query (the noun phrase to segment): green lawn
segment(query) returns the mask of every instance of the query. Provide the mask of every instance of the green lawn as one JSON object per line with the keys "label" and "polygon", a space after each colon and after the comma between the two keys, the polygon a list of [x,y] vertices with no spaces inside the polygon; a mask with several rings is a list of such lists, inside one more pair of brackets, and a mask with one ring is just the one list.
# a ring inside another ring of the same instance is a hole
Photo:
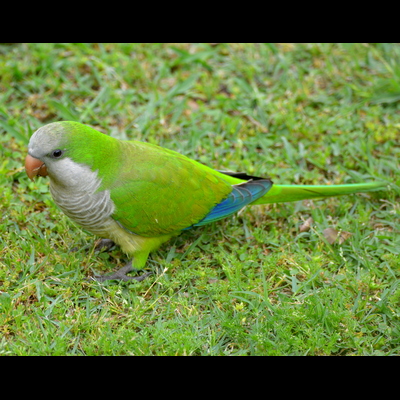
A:
{"label": "green lawn", "polygon": [[[400,355],[400,162],[400,44],[119,44],[0,44],[0,185],[2,192],[0,214],[0,354],[21,355]],[[78,227],[54,206],[45,177],[30,182],[23,167],[30,135],[40,126],[57,120],[76,120],[116,137],[148,141],[182,153],[215,168],[271,177],[276,184],[341,184],[378,180],[388,182],[388,190],[329,199],[246,208],[233,218],[187,232],[167,243],[151,256],[148,266],[157,273],[143,282],[99,283],[86,279],[91,275],[119,269],[128,260],[118,247],[107,254],[94,252],[95,238]],[[335,242],[326,234],[329,227],[339,234]],[[309,231],[301,228],[307,219],[314,219]]]}

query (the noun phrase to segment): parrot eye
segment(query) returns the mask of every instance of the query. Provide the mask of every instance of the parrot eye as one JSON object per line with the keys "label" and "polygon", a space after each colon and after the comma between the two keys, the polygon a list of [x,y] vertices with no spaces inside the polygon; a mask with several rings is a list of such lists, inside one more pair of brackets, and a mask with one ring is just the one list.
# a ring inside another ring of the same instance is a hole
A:
{"label": "parrot eye", "polygon": [[52,157],[54,158],[58,158],[62,156],[61,155],[63,154],[63,151],[59,149],[56,149],[58,150],[54,150],[52,153]]}

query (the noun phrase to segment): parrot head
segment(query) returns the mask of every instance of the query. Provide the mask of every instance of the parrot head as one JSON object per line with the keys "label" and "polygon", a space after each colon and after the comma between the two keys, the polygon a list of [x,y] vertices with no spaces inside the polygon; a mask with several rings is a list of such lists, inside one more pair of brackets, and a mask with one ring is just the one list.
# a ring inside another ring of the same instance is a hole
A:
{"label": "parrot head", "polygon": [[62,159],[65,152],[65,146],[62,142],[62,135],[60,135],[60,125],[56,123],[45,126],[36,131],[31,138],[29,143],[28,152],[25,161],[25,167],[28,177],[32,180],[37,176],[48,176],[48,170],[47,166],[49,166],[51,170],[57,169],[57,160]]}
{"label": "parrot head", "polygon": [[51,180],[63,185],[73,185],[84,172],[93,166],[93,159],[96,147],[92,147],[94,142],[101,147],[101,139],[108,136],[78,122],[64,121],[49,124],[42,127],[35,132],[30,139],[28,150],[28,154],[25,160],[25,167],[28,177],[32,180],[37,176],[49,176]]}

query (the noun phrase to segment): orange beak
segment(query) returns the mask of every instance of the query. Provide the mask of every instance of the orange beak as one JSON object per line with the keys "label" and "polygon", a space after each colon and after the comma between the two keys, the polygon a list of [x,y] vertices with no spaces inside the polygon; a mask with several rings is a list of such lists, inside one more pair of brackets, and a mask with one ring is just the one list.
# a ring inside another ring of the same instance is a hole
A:
{"label": "orange beak", "polygon": [[46,165],[41,161],[40,160],[33,157],[28,154],[26,157],[25,162],[25,169],[28,176],[31,180],[33,180],[35,176],[46,176],[48,175]]}

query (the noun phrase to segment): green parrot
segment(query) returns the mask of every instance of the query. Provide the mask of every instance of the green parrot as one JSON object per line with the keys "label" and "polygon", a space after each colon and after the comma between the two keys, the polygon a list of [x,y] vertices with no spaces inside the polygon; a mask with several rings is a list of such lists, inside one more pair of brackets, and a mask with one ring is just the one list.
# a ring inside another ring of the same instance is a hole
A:
{"label": "green parrot", "polygon": [[119,140],[78,122],[62,121],[46,125],[37,130],[30,139],[25,165],[27,174],[31,180],[36,176],[49,176],[51,194],[58,207],[69,217],[85,229],[105,239],[105,243],[118,244],[125,253],[134,259],[112,275],[94,277],[100,281],[112,279],[142,281],[149,273],[139,276],[127,276],[129,272],[144,269],[149,253],[171,238],[188,229],[217,221],[234,213],[247,205],[287,202],[378,190],[384,188],[386,184],[377,182],[357,184],[324,186],[316,185],[276,185],[268,178],[260,178],[241,173],[217,171],[176,152],[144,142]]}

